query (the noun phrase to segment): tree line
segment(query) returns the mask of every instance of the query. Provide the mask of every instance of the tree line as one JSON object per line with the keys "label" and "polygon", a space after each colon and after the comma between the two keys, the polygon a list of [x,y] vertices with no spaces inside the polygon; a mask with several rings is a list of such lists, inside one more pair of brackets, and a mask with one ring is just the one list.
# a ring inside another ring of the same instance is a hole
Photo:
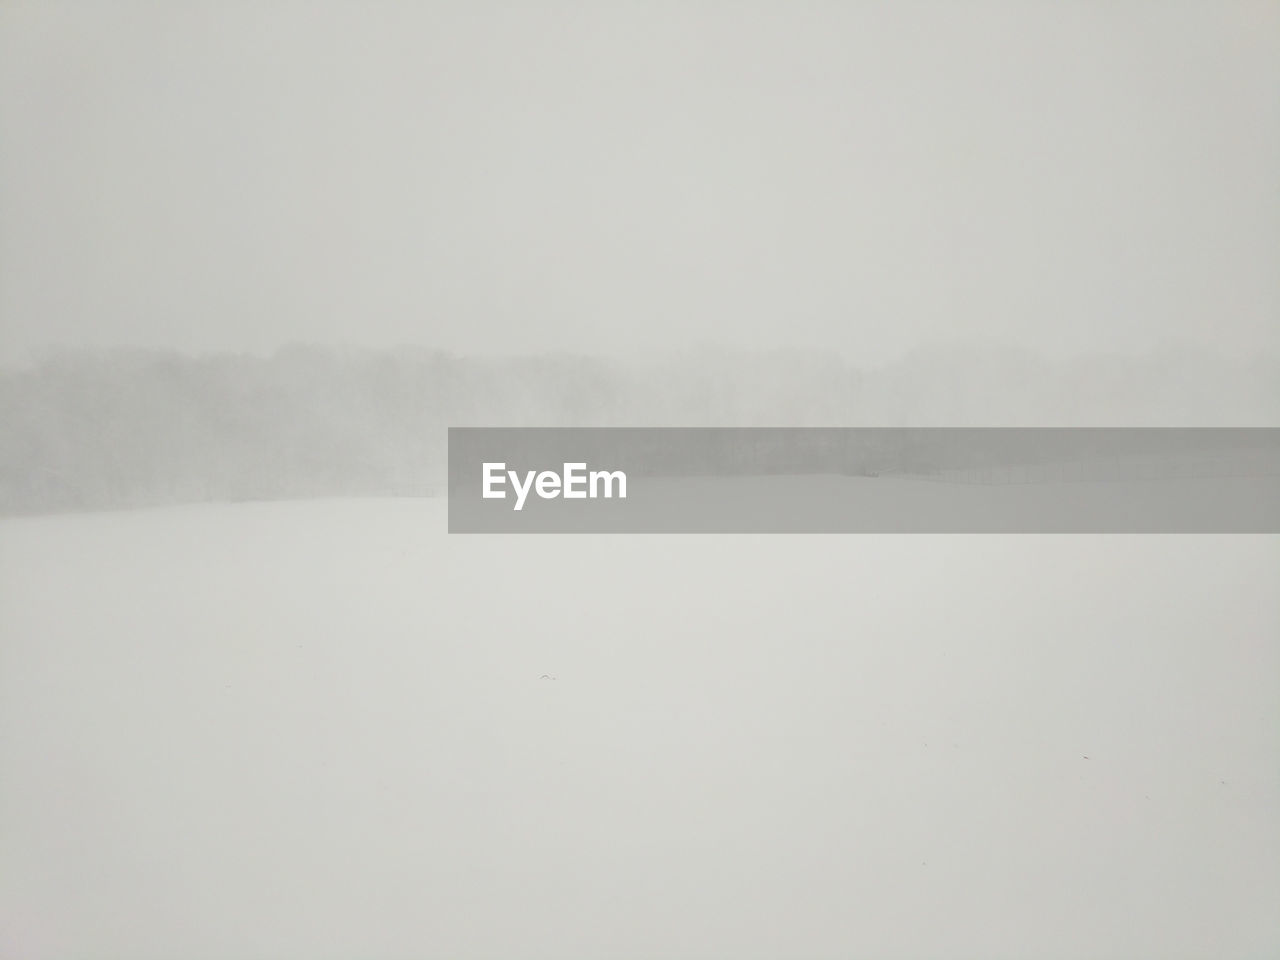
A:
{"label": "tree line", "polygon": [[219,500],[274,499],[343,495],[432,495],[444,487],[448,426],[993,426],[1016,425],[1162,426],[1173,425],[1268,426],[1280,423],[1280,370],[1272,360],[1240,361],[1178,353],[1142,358],[1095,357],[1057,364],[1018,351],[960,346],[921,351],[879,369],[858,367],[830,353],[801,351],[753,352],[710,348],[628,360],[589,356],[463,357],[416,347],[380,350],[294,345],[266,357],[230,354],[196,356],[126,349],[57,351],[26,368],[0,370],[0,512],[9,514]]}

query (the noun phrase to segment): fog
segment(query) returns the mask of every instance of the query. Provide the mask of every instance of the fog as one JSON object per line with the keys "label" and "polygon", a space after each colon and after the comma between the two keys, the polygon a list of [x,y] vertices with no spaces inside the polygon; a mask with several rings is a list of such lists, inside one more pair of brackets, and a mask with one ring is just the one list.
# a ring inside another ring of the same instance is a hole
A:
{"label": "fog", "polygon": [[1216,346],[1237,356],[1280,347],[1280,196],[1274,186],[1280,163],[1280,8],[1270,2],[1079,3],[746,3],[634,4],[114,2],[94,5],[13,0],[0,9],[0,359],[21,361],[48,344],[268,352],[295,340],[390,346],[405,342],[471,354],[559,351],[629,355],[710,341],[737,348],[814,347],[877,366],[954,335],[989,337],[1060,359],[1091,351],[1142,353],[1169,341]]}
{"label": "fog", "polygon": [[[312,2],[0,0],[0,960],[412,960],[884,958],[1263,958],[1280,947],[1280,549],[1275,536],[449,536],[442,492],[448,426],[1280,426],[1280,4],[1258,2],[961,3]],[[830,478],[870,516],[904,489],[870,476]],[[1227,477],[1232,498],[1276,486]]]}
{"label": "fog", "polygon": [[1273,359],[1233,360],[1211,353],[1168,351],[1142,356],[1094,355],[1063,363],[997,345],[954,344],[911,353],[904,361],[878,368],[854,365],[829,352],[695,350],[630,361],[579,355],[478,358],[410,348],[382,351],[294,345],[266,358],[232,355],[189,356],[145,351],[71,351],[53,354],[30,368],[0,371],[0,514],[219,500],[270,499],[343,495],[433,495],[443,491],[448,426],[919,426],[1264,427],[1280,424],[1280,367]]}

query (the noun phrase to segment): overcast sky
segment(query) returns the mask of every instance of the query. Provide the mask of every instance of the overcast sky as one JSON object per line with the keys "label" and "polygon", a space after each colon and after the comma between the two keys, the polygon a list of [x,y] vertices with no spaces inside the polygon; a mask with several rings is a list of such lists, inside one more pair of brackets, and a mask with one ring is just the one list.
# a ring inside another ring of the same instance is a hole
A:
{"label": "overcast sky", "polygon": [[1095,350],[1145,350],[1169,340],[1208,342],[1234,353],[1280,346],[1280,3],[909,3],[262,3],[209,2],[3,3],[0,14],[0,360],[23,360],[51,342],[266,351],[288,341],[413,342],[467,352],[638,351],[705,343],[833,348],[858,362],[884,361],[918,345],[963,337],[995,338],[1060,356]]}

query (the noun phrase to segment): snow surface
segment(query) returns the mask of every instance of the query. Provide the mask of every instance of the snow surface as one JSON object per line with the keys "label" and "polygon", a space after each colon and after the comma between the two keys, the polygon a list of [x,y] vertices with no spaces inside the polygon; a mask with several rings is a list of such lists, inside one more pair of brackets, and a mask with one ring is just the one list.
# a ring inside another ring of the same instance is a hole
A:
{"label": "snow surface", "polygon": [[1280,956],[1280,542],[1276,536],[447,536],[444,501],[350,501],[205,506],[0,521],[0,958],[152,960],[455,958],[1239,958]]}

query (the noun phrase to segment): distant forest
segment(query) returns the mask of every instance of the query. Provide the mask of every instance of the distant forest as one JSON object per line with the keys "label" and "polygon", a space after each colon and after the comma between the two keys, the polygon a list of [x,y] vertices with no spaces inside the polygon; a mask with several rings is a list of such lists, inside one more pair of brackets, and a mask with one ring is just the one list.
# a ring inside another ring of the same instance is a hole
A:
{"label": "distant forest", "polygon": [[1094,356],[1058,364],[1021,352],[993,347],[955,346],[918,351],[887,367],[861,368],[819,351],[748,352],[708,348],[634,361],[559,354],[499,359],[460,357],[426,349],[362,350],[302,345],[285,348],[266,358],[232,354],[199,356],[131,350],[57,351],[28,368],[0,370],[0,512],[14,514],[216,500],[275,499],[343,495],[419,496],[440,492],[445,482],[446,428],[455,426],[1280,426],[1280,366],[1274,358],[1240,361],[1175,350],[1143,357]]}

